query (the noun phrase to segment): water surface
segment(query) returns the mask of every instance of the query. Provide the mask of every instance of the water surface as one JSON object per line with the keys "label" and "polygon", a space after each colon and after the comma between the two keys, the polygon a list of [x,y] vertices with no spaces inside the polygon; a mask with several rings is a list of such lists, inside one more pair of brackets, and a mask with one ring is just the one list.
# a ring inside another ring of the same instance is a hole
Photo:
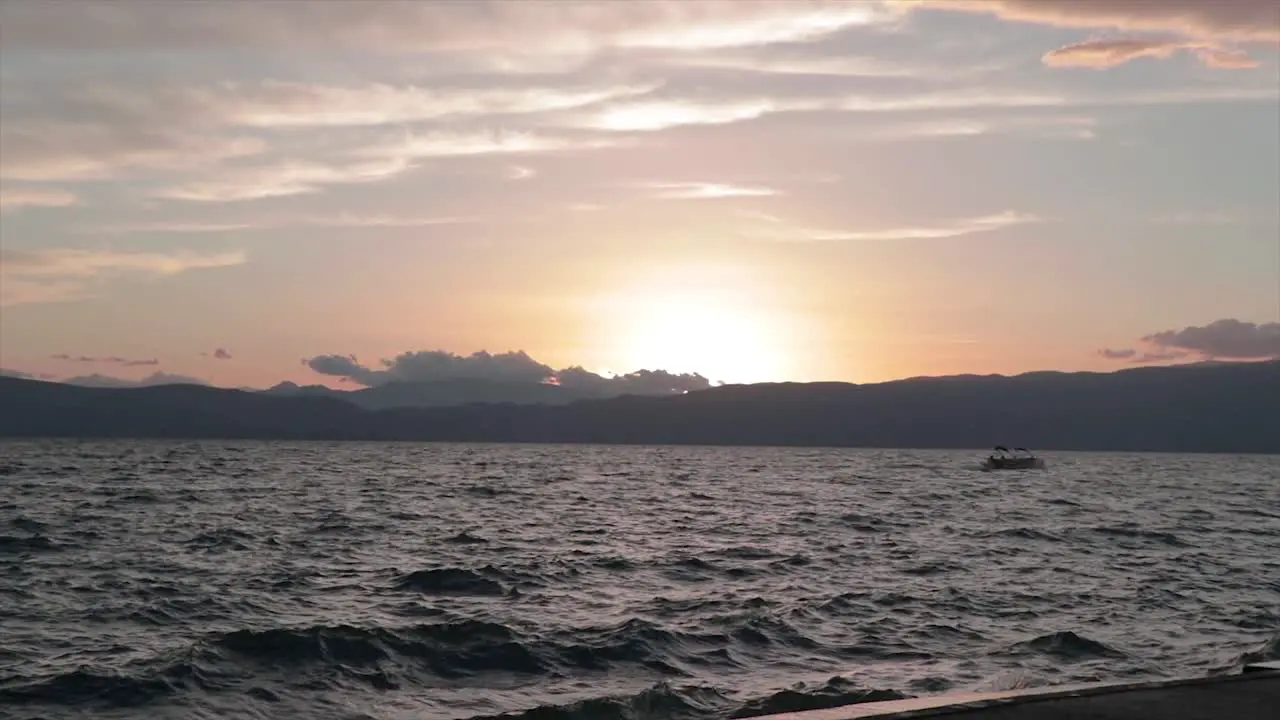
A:
{"label": "water surface", "polygon": [[387,444],[48,441],[0,442],[0,705],[19,717],[463,719],[529,711],[528,718],[722,718],[948,691],[1084,681],[1167,677],[1232,671],[1246,661],[1280,658],[1280,457],[1051,454],[1046,472],[981,473],[974,452]]}

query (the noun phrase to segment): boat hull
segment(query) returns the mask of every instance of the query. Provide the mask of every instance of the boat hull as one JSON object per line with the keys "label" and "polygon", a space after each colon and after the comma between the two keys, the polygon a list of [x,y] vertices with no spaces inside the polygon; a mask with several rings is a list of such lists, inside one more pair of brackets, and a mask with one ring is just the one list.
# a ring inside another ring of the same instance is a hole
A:
{"label": "boat hull", "polygon": [[1045,469],[1045,464],[1042,458],[987,458],[983,463],[982,468],[987,471],[998,470],[1013,470],[1036,469]]}

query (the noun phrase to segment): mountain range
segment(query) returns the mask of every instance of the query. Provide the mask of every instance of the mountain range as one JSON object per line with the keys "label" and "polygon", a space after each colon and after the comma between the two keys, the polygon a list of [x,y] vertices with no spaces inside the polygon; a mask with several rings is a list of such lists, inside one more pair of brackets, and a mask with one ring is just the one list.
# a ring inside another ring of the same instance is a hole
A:
{"label": "mountain range", "polygon": [[380,385],[352,390],[336,390],[323,385],[300,385],[290,382],[283,382],[261,392],[274,396],[291,397],[303,396],[332,398],[347,401],[367,410],[378,410],[411,407],[440,407],[482,403],[542,404],[561,405],[578,400],[609,397],[617,394],[592,394],[583,389],[572,389],[549,383],[519,382],[464,378],[458,379],[416,382],[391,382]]}
{"label": "mountain range", "polygon": [[[0,437],[280,439],[815,446],[923,448],[986,448],[997,444],[1041,449],[1248,453],[1280,453],[1280,360],[1250,363],[1209,363],[1129,369],[1110,373],[1035,372],[1014,376],[957,376],[917,378],[873,384],[823,382],[728,385],[677,395],[568,400],[551,385],[530,392],[516,401],[448,404],[446,388],[459,399],[474,398],[475,384],[426,388],[397,388],[399,394],[418,391],[438,400],[433,407],[379,407],[374,389],[352,392],[278,386],[270,391],[248,391],[192,385],[166,385],[138,388],[96,388],[0,376]],[[511,400],[510,388],[492,389],[493,397]]]}

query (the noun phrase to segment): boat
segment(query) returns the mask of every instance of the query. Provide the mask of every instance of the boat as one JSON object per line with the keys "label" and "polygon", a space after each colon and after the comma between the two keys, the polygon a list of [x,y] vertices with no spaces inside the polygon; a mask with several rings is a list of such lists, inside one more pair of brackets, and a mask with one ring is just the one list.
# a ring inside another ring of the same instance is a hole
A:
{"label": "boat", "polygon": [[996,470],[1045,469],[1045,464],[1044,460],[1036,456],[1025,448],[1015,448],[1011,450],[1002,446],[995,446],[995,452],[983,461],[982,468],[987,471]]}

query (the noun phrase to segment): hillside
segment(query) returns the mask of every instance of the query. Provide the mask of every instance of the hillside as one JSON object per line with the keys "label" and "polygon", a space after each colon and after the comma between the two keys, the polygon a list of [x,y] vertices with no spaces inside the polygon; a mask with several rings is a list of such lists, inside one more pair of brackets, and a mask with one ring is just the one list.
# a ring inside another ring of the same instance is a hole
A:
{"label": "hillside", "polygon": [[377,440],[980,448],[1001,444],[1044,449],[1280,453],[1280,361],[1140,368],[1111,373],[1033,373],[1017,376],[967,376],[913,379],[867,385],[839,383],[789,383],[725,386],[676,396],[652,397],[630,396],[565,404],[473,404],[464,406],[367,410],[332,396],[286,395],[181,385],[128,389],[88,388],[16,378],[0,378],[0,437],[113,437]]}

